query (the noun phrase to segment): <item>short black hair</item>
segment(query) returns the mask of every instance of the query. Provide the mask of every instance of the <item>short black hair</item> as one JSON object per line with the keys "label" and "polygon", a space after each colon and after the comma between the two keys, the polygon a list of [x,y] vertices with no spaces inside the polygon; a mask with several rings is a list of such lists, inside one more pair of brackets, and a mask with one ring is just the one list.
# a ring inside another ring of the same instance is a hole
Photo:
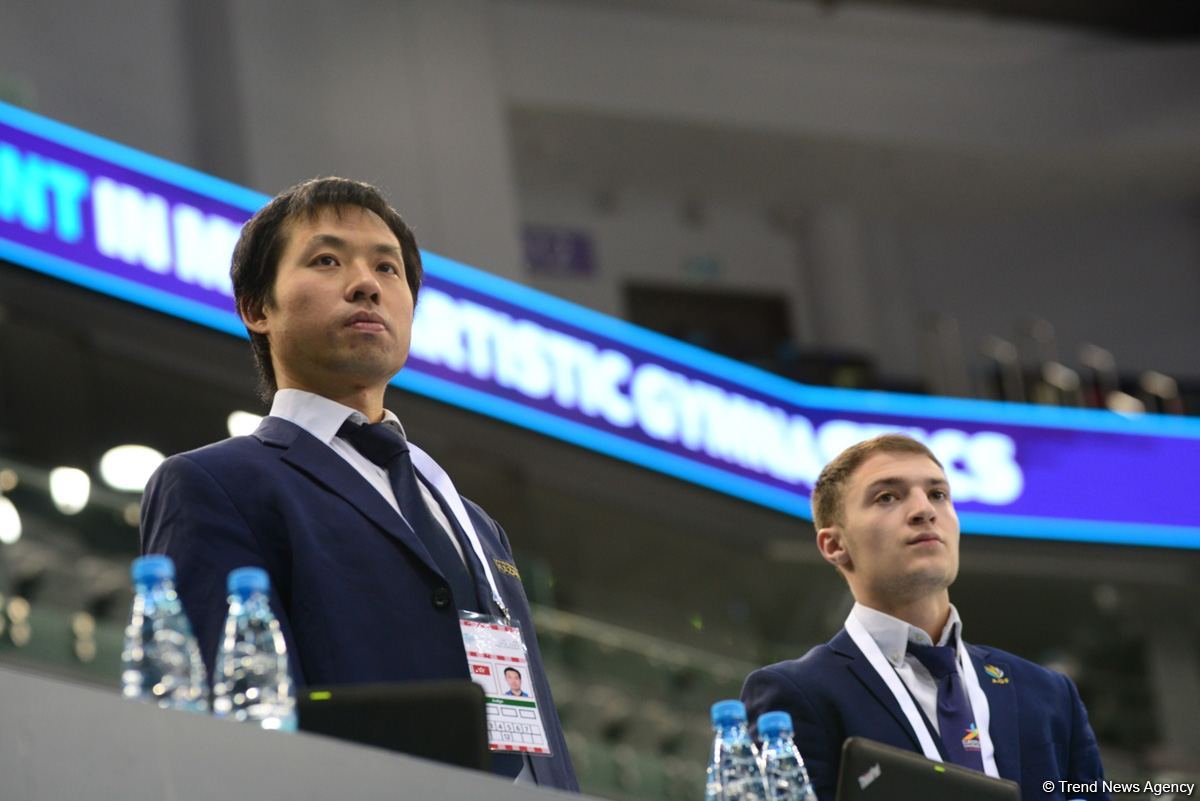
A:
{"label": "short black hair", "polygon": [[[339,213],[345,208],[358,207],[373,212],[383,220],[397,237],[404,263],[405,276],[415,304],[423,277],[420,253],[412,231],[378,188],[366,183],[338,177],[319,177],[302,182],[278,194],[244,225],[234,250],[230,270],[237,309],[243,316],[263,306],[271,306],[274,302],[273,292],[279,261],[287,239],[289,223],[301,217],[315,219],[323,210],[332,209]],[[259,375],[259,394],[269,404],[278,388],[268,338],[250,330],[249,337]]]}
{"label": "short black hair", "polygon": [[523,677],[520,671],[513,667],[506,667],[503,672],[505,675],[509,672],[514,672],[519,678]]}

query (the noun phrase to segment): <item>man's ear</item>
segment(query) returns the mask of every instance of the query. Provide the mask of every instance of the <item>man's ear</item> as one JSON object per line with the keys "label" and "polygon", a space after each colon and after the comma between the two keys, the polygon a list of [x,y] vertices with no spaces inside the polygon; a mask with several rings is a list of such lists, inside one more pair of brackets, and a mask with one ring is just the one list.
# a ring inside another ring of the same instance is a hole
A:
{"label": "man's ear", "polygon": [[238,313],[248,330],[252,332],[265,335],[267,331],[267,325],[266,304],[261,301],[243,300],[238,303]]}
{"label": "man's ear", "polygon": [[846,550],[841,527],[834,525],[817,530],[817,546],[823,558],[828,562],[836,567],[847,569],[851,567],[850,555]]}

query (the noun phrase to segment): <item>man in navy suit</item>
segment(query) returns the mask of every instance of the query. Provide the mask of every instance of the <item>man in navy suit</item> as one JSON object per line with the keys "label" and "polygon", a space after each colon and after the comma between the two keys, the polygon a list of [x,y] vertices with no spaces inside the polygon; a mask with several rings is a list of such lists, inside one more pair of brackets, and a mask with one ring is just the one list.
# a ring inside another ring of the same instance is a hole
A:
{"label": "man in navy suit", "polygon": [[176,563],[178,588],[211,673],[226,611],[225,577],[233,567],[262,566],[271,576],[271,601],[288,644],[290,665],[298,685],[471,678],[458,610],[509,618],[522,631],[527,648],[527,672],[540,708],[551,757],[494,754],[494,772],[550,787],[579,790],[536,642],[530,609],[504,531],[479,507],[459,494],[435,462],[406,439],[395,415],[384,408],[385,388],[407,359],[415,303],[422,278],[421,258],[412,232],[373,186],[330,177],[306,182],[277,196],[245,225],[235,251],[231,271],[238,310],[247,328],[271,413],[251,436],[237,437],[167,459],[150,481],[143,502],[143,552],[169,554]]}
{"label": "man in navy suit", "polygon": [[795,737],[820,801],[834,801],[843,740],[858,735],[1019,782],[1023,799],[1108,799],[1100,784],[1095,792],[1064,792],[1062,781],[1084,784],[1103,779],[1096,741],[1075,685],[1066,677],[1001,650],[962,643],[962,622],[947,593],[959,567],[959,525],[942,465],[923,444],[902,435],[885,435],[848,448],[823,469],[814,487],[812,502],[819,551],[844,577],[856,602],[840,634],[802,657],[755,670],[746,680],[742,693],[751,720],[772,709],[790,712],[795,726]]}

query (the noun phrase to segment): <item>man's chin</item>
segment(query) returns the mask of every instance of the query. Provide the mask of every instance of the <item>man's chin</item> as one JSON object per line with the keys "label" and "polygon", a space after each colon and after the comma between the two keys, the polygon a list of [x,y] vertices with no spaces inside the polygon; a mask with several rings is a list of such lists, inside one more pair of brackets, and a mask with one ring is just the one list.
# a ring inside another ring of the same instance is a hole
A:
{"label": "man's chin", "polygon": [[925,569],[912,572],[899,579],[891,588],[891,592],[898,598],[904,598],[908,600],[915,600],[948,590],[956,577],[954,571]]}
{"label": "man's chin", "polygon": [[329,365],[329,371],[366,386],[372,386],[382,383],[386,384],[399,372],[404,363],[404,359],[397,359],[389,355],[356,352]]}

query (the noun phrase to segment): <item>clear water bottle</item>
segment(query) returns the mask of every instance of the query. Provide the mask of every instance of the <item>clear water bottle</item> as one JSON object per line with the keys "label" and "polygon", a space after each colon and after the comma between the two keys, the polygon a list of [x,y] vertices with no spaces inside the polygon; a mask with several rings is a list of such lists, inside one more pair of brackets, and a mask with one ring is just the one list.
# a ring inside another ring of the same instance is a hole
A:
{"label": "clear water bottle", "polygon": [[761,761],[770,801],[817,801],[802,759],[793,742],[794,729],[791,717],[787,712],[773,711],[759,716],[757,727],[762,742]]}
{"label": "clear water bottle", "polygon": [[229,608],[214,668],[213,687],[213,710],[215,715],[258,725],[265,729],[295,731],[297,723],[295,695],[289,672],[286,644],[278,621],[271,610],[269,602],[269,576],[261,568],[247,567],[233,570],[228,576]]}
{"label": "clear water bottle", "polygon": [[173,583],[175,573],[172,559],[163,555],[147,555],[134,560],[130,569],[135,591],[129,624],[126,629],[122,659],[122,695],[127,698],[152,702],[161,707],[206,713],[208,709],[208,689],[200,651]]}
{"label": "clear water bottle", "polygon": [[706,801],[764,801],[768,796],[756,749],[748,733],[746,711],[741,701],[727,700],[715,703],[711,710],[712,722],[715,733],[712,758],[707,772],[706,791]]}

